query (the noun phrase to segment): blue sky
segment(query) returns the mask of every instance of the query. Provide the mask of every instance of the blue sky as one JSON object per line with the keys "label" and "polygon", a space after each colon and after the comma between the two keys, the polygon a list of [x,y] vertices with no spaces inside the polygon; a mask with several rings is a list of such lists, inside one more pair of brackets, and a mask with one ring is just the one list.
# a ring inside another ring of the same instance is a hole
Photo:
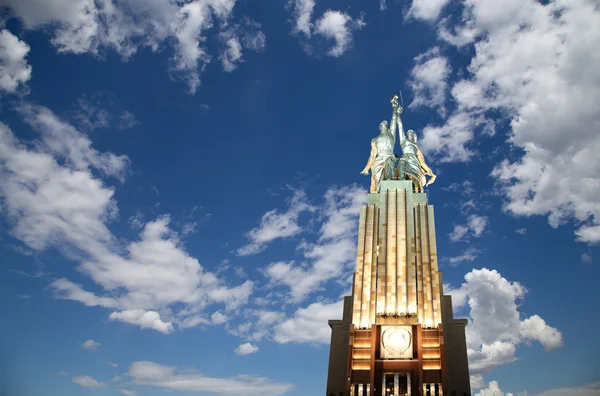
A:
{"label": "blue sky", "polygon": [[600,233],[599,75],[600,12],[592,0],[547,1],[301,0],[282,1],[198,0],[181,2],[129,0],[5,0],[0,20],[0,242],[2,274],[0,292],[4,324],[0,331],[0,390],[8,395],[126,395],[195,394],[318,395],[325,391],[330,335],[327,320],[341,317],[341,297],[348,294],[354,265],[358,212],[365,199],[370,179],[360,175],[380,121],[391,117],[390,97],[403,90],[405,127],[416,130],[426,159],[439,177],[427,192],[436,212],[437,242],[446,293],[454,295],[455,316],[469,318],[467,334],[473,389],[477,395],[591,396],[600,394],[597,288]]}

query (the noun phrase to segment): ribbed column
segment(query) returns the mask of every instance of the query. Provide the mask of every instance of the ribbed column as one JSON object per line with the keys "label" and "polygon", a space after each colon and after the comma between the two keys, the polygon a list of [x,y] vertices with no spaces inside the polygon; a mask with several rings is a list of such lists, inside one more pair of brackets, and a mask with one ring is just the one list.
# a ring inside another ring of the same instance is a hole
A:
{"label": "ribbed column", "polygon": [[441,323],[442,319],[441,314],[441,277],[439,273],[435,227],[434,214],[434,207],[428,204],[428,218],[429,240],[430,258],[433,286],[432,284],[433,293],[433,325],[436,326]]}
{"label": "ribbed column", "polygon": [[427,205],[419,205],[419,209],[421,221],[421,247],[423,267],[423,273],[424,317],[424,322],[425,326],[429,327],[433,326],[433,307],[432,300],[433,296],[432,283],[432,274],[430,260],[429,225]]}
{"label": "ribbed column", "polygon": [[397,276],[396,281],[397,285],[396,289],[397,293],[397,298],[396,300],[398,305],[397,312],[409,313],[408,304],[407,271],[407,223],[406,190],[402,189],[397,192],[397,214],[398,216],[396,225],[397,237],[397,244],[396,267]]}
{"label": "ribbed column", "polygon": [[371,273],[370,286],[371,293],[368,319],[369,317],[368,327],[376,322],[376,309],[377,295],[376,291],[377,273],[378,249],[377,245],[379,240],[380,240],[378,231],[379,229],[380,209],[374,206],[373,207],[374,214],[373,223],[373,235],[372,240],[373,246],[371,260]]}
{"label": "ribbed column", "polygon": [[[387,216],[389,209],[387,200],[385,200],[379,208],[379,214],[378,218],[380,223],[377,227],[379,231],[377,242],[379,244],[378,249],[378,254],[376,258],[377,266],[377,285],[376,308],[376,313],[378,314],[386,312],[386,296],[387,288],[386,273],[387,271],[386,264],[389,259],[386,246],[388,245],[388,228],[389,216]],[[380,193],[380,194],[387,198],[388,194],[388,190]]]}
{"label": "ribbed column", "polygon": [[373,263],[373,257],[375,254],[376,245],[374,243],[375,226],[374,228],[375,205],[367,205],[367,211],[365,233],[364,263],[363,268],[363,282],[362,291],[361,312],[360,327],[370,327],[370,322],[371,288],[371,275]]}
{"label": "ribbed column", "polygon": [[352,322],[356,327],[360,327],[360,320],[362,301],[364,262],[365,245],[366,235],[367,207],[363,206],[360,211],[358,234],[356,266],[355,272],[353,294],[354,298],[353,305],[353,315]]}
{"label": "ribbed column", "polygon": [[418,313],[417,300],[417,265],[416,248],[415,221],[414,210],[412,207],[408,207],[408,201],[407,203],[406,212],[407,216],[406,220],[407,242],[407,279],[408,308],[409,313]]}
{"label": "ribbed column", "polygon": [[385,297],[386,303],[386,313],[392,313],[397,312],[397,254],[397,190],[387,190],[387,255],[386,277],[385,281],[386,287],[386,293]]}
{"label": "ribbed column", "polygon": [[415,240],[416,262],[417,295],[418,317],[419,323],[424,324],[424,294],[423,279],[424,275],[423,272],[422,249],[422,237],[421,233],[422,229],[421,224],[423,220],[421,217],[421,213],[419,209],[419,204],[413,208],[413,213],[415,220]]}

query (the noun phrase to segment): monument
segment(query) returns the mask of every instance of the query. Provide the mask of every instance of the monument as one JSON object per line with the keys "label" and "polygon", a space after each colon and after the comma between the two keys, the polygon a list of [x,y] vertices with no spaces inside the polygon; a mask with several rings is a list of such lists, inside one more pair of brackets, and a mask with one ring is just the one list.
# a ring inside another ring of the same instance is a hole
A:
{"label": "monument", "polygon": [[[371,173],[371,186],[366,205],[361,208],[359,223],[356,268],[354,275],[352,295],[344,298],[343,319],[328,321],[332,331],[326,396],[457,396],[470,395],[470,388],[465,333],[466,319],[454,319],[451,297],[443,294],[441,274],[438,269],[433,206],[429,204],[424,188],[435,181],[436,176],[426,162],[417,142],[416,132],[409,130],[405,136],[401,115],[403,110],[395,95],[392,99],[392,117],[390,125],[384,120],[380,125],[380,135],[371,141],[371,154],[362,174]],[[397,127],[402,155],[394,154]]]}

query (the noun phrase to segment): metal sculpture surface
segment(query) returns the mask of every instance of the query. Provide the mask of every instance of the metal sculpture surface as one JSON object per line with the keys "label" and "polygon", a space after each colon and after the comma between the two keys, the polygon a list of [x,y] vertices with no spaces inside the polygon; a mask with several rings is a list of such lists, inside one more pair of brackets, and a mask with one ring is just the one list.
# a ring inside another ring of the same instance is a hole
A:
{"label": "metal sculpture surface", "polygon": [[[381,180],[412,180],[415,192],[423,192],[424,187],[432,184],[437,177],[426,162],[417,142],[417,135],[412,129],[405,134],[401,117],[403,110],[398,104],[398,96],[394,96],[392,100],[393,114],[389,128],[386,120],[380,124],[380,135],[371,141],[371,153],[367,164],[361,173],[366,175],[371,169],[371,180],[370,193],[378,193],[380,189]],[[402,156],[398,157],[394,152],[396,136],[396,127],[398,127],[400,144],[402,151]],[[398,161],[398,166],[396,169],[396,161]],[[430,177],[428,181],[426,176]]]}
{"label": "metal sculpture surface", "polygon": [[382,180],[392,180],[394,177],[397,157],[394,153],[395,139],[396,141],[395,132],[398,118],[402,111],[401,107],[398,106],[397,95],[392,100],[393,111],[390,126],[386,121],[382,121],[379,127],[380,135],[371,140],[371,151],[369,159],[361,174],[367,175],[369,170],[371,170],[371,181],[370,192],[375,193],[379,192],[379,185]]}

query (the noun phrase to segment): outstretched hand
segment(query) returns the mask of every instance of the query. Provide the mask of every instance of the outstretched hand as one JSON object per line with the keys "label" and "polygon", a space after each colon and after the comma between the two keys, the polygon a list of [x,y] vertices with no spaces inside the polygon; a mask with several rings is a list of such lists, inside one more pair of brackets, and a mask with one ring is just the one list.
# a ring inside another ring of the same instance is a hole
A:
{"label": "outstretched hand", "polygon": [[359,173],[363,175],[368,175],[368,171],[369,171],[368,169],[365,169]]}
{"label": "outstretched hand", "polygon": [[429,185],[433,184],[436,179],[437,176],[433,173],[429,175],[431,176],[430,178],[427,182],[425,186],[429,186]]}

